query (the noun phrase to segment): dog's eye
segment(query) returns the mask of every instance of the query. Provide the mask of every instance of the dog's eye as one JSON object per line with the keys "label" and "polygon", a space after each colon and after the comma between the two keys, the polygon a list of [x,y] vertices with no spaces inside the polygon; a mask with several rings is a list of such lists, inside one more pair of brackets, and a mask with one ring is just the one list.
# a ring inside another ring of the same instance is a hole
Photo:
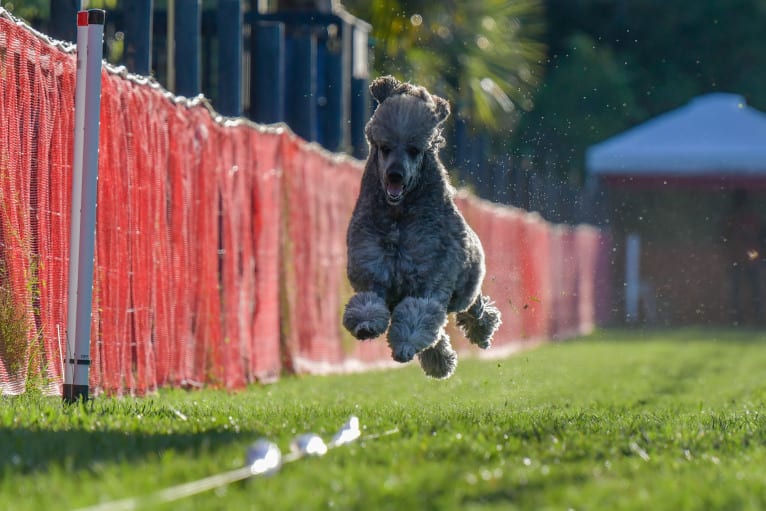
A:
{"label": "dog's eye", "polygon": [[383,146],[380,146],[380,150],[383,156],[385,157],[389,155],[391,151],[391,148],[385,145],[381,145]]}
{"label": "dog's eye", "polygon": [[412,146],[407,147],[407,152],[410,157],[413,158],[417,157],[420,152],[419,148]]}

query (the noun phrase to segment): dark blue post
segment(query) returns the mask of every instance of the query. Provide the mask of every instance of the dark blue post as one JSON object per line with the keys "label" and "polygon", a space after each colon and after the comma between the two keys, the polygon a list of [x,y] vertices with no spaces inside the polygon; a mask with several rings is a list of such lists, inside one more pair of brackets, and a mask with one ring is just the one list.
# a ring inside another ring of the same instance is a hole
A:
{"label": "dark blue post", "polygon": [[47,33],[52,37],[62,40],[76,43],[77,27],[76,21],[77,17],[77,13],[80,9],[80,0],[50,0],[50,19]]}
{"label": "dark blue post", "polygon": [[338,23],[329,24],[327,28],[328,39],[325,46],[324,58],[320,58],[319,62],[324,64],[324,70],[318,74],[325,78],[324,91],[324,97],[318,107],[319,111],[321,132],[320,141],[325,148],[331,151],[344,151],[349,149],[349,136],[351,57],[351,26],[338,19]]}
{"label": "dark blue post", "polygon": [[510,204],[510,170],[508,167],[508,162],[502,160],[493,164],[493,188],[495,202],[506,204]]}
{"label": "dark blue post", "polygon": [[201,93],[201,76],[200,72],[201,62],[201,0],[175,0],[175,58],[176,62],[175,85],[175,92],[180,96],[193,97]]}
{"label": "dark blue post", "polygon": [[356,25],[353,29],[351,93],[350,136],[353,156],[361,159],[366,158],[368,151],[368,146],[364,132],[364,128],[371,114],[371,97],[369,91],[369,84],[368,29]]}
{"label": "dark blue post", "polygon": [[296,35],[287,39],[287,60],[291,64],[286,68],[287,92],[286,97],[291,99],[286,105],[286,120],[291,129],[298,135],[308,141],[317,141],[317,99],[316,95],[317,85],[317,39],[313,33],[296,34]]}
{"label": "dark blue post", "polygon": [[126,42],[125,57],[126,66],[130,72],[142,75],[149,75],[151,71],[151,60],[153,13],[153,0],[133,0],[129,8],[125,8],[125,38]]}
{"label": "dark blue post", "polygon": [[455,154],[454,158],[455,164],[455,168],[458,169],[458,182],[460,186],[464,186],[470,181],[469,176],[470,171],[468,167],[470,158],[468,154],[467,128],[467,124],[466,120],[458,115],[458,108],[457,104],[453,110],[455,116],[454,127],[454,134]]}
{"label": "dark blue post", "polygon": [[216,110],[225,115],[235,117],[242,116],[242,93],[243,19],[241,5],[241,0],[218,0],[217,18],[218,52],[218,89],[217,93]]}
{"label": "dark blue post", "polygon": [[253,73],[251,97],[252,118],[257,122],[269,124],[285,121],[285,27],[283,23],[271,22],[257,22],[254,26],[252,71]]}
{"label": "dark blue post", "polygon": [[490,165],[484,156],[488,154],[489,149],[488,144],[489,142],[488,135],[484,132],[478,134],[474,134],[475,146],[473,161],[475,161],[479,183],[477,183],[477,196],[490,200],[492,199],[492,192],[493,184]]}
{"label": "dark blue post", "polygon": [[371,114],[371,102],[369,90],[369,78],[352,78],[351,83],[351,135],[352,155],[360,159],[366,158],[368,153],[368,146],[364,132],[365,127]]}

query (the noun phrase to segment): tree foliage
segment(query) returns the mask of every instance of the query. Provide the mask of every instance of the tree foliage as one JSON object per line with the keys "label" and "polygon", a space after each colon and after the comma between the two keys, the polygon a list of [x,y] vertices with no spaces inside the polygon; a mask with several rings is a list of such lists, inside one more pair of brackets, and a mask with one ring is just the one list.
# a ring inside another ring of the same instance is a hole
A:
{"label": "tree foliage", "polygon": [[0,5],[5,9],[21,19],[29,20],[43,18],[47,18],[50,13],[50,0],[8,0],[4,1],[0,1]]}
{"label": "tree foliage", "polygon": [[575,172],[580,170],[581,149],[604,139],[645,118],[646,114],[639,104],[631,84],[634,78],[630,69],[625,67],[611,48],[598,45],[589,35],[577,33],[568,39],[562,53],[552,56],[548,61],[549,72],[536,97],[537,108],[523,118],[515,146],[516,152],[533,159],[535,168],[544,168],[549,173],[578,178]]}
{"label": "tree foliage", "polygon": [[370,22],[373,28],[375,72],[379,74],[392,74],[401,79],[418,83],[450,99],[461,116],[494,130],[509,126],[518,116],[518,111],[530,110],[533,105],[533,92],[539,81],[544,52],[542,42],[542,5],[540,0],[478,0],[472,1],[448,0],[437,2],[422,0],[392,0],[384,2],[368,2],[360,0],[346,0],[345,4],[352,13]]}

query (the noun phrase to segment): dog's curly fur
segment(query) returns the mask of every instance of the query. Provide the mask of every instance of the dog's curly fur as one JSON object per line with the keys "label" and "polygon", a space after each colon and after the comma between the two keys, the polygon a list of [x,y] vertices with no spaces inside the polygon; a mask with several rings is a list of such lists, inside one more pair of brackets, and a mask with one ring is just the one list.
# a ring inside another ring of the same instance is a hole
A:
{"label": "dog's curly fur", "polygon": [[457,312],[457,323],[471,342],[485,349],[490,347],[493,335],[501,323],[500,314],[489,298],[480,293],[485,273],[484,254],[480,241],[464,220],[453,201],[454,191],[437,153],[444,142],[441,134],[443,124],[450,112],[448,102],[423,88],[385,76],[373,81],[369,89],[379,105],[364,130],[370,147],[359,195],[347,233],[348,259],[348,276],[356,293],[346,305],[342,324],[358,339],[375,338],[388,330],[388,340],[394,361],[407,362],[417,355],[424,372],[433,378],[447,378],[455,371],[457,358],[445,329],[448,313]]}

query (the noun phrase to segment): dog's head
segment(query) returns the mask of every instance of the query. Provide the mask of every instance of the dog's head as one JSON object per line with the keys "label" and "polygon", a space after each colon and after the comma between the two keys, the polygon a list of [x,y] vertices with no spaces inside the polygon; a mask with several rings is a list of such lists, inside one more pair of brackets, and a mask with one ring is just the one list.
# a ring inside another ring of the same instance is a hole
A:
{"label": "dog's head", "polygon": [[436,152],[443,143],[441,133],[443,123],[449,115],[450,111],[448,102],[440,97],[430,94],[425,88],[402,82],[391,76],[385,76],[374,80],[370,86],[370,91],[379,104],[368,124],[365,131],[370,147],[369,158],[376,162],[378,176],[385,192],[387,202],[392,205],[399,204],[416,183],[425,155],[428,151]]}

